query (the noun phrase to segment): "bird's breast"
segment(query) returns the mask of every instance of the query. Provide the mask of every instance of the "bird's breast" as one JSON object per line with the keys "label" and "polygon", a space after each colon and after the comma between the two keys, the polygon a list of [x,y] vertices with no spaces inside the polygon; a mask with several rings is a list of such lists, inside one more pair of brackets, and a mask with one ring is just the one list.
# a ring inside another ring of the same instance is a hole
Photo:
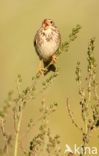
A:
{"label": "bird's breast", "polygon": [[41,31],[41,34],[40,34],[38,39],[40,40],[36,41],[39,43],[37,43],[38,47],[38,52],[42,59],[47,60],[56,52],[59,47],[60,42],[59,33],[55,31],[52,31],[50,28],[49,30]]}

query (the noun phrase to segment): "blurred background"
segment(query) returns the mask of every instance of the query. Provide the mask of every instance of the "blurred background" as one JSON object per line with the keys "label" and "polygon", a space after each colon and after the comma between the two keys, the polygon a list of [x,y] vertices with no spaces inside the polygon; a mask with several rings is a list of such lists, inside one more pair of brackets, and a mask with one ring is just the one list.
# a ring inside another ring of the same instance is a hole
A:
{"label": "blurred background", "polygon": [[[65,56],[61,55],[57,62],[57,66],[59,67],[60,73],[55,81],[48,89],[43,95],[38,96],[34,103],[28,105],[27,109],[24,116],[25,121],[29,116],[30,114],[36,118],[37,115],[34,110],[39,108],[42,97],[47,97],[45,99],[48,103],[52,103],[54,101],[58,101],[59,106],[56,112],[51,116],[49,124],[51,128],[53,133],[60,135],[62,141],[63,149],[65,149],[65,144],[67,143],[72,145],[76,144],[81,145],[81,135],[79,131],[74,126],[68,116],[65,104],[66,102],[66,98],[69,97],[72,110],[74,113],[78,123],[80,122],[80,117],[79,99],[77,87],[75,80],[75,72],[76,62],[80,60],[83,73],[85,75],[87,68],[87,52],[88,42],[91,37],[96,37],[95,48],[95,55],[98,67],[97,68],[97,81],[99,78],[99,43],[98,45],[99,39],[99,0],[42,0],[44,1],[38,0],[0,0],[0,107],[2,107],[4,99],[5,99],[9,90],[15,89],[16,85],[16,79],[18,74],[21,74],[23,79],[23,86],[24,88],[30,84],[31,84],[31,78],[35,73],[38,67],[39,59],[37,55],[33,46],[33,41],[35,34],[37,30],[40,26],[43,19],[48,18],[53,19],[60,30],[62,37],[62,41],[66,41],[70,32],[71,32],[72,28],[76,26],[76,24],[80,24],[82,28],[77,38],[71,45],[68,52],[63,55]],[[91,146],[97,146],[99,150],[99,140],[97,132],[95,131],[90,142]]]}

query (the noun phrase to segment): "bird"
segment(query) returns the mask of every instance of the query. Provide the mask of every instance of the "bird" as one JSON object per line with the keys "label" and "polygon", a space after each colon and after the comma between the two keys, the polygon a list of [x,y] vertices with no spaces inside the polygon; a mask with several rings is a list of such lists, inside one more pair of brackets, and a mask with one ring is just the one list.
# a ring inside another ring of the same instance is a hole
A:
{"label": "bird", "polygon": [[60,46],[61,42],[61,37],[59,29],[57,27],[52,19],[44,19],[40,27],[37,31],[34,38],[34,44],[35,50],[38,56],[39,56],[40,62],[38,73],[43,73],[47,68],[48,72],[50,70],[55,71],[56,69],[55,65],[56,61],[56,53]]}

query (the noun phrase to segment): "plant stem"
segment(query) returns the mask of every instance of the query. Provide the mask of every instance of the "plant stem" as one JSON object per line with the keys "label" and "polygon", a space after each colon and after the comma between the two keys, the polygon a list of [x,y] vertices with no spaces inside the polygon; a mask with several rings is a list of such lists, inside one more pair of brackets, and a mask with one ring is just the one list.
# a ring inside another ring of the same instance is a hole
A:
{"label": "plant stem", "polygon": [[22,108],[19,115],[19,116],[17,128],[15,140],[15,145],[14,152],[14,156],[17,156],[18,152],[18,143],[20,130],[22,118]]}

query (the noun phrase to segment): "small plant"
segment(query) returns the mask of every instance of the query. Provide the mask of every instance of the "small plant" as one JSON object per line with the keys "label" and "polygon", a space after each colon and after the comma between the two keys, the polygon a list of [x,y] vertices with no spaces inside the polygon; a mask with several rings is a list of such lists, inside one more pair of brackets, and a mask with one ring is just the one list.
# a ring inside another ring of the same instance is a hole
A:
{"label": "small plant", "polygon": [[[9,149],[12,148],[14,149],[14,153],[11,155],[16,156],[20,155],[19,154],[19,150],[20,148],[24,155],[31,156],[36,156],[41,154],[41,155],[45,154],[49,156],[57,156],[61,155],[60,139],[59,135],[52,135],[50,127],[48,125],[48,116],[54,112],[55,112],[57,107],[57,103],[55,103],[51,105],[45,104],[44,100],[42,100],[42,106],[40,110],[41,116],[35,121],[37,121],[37,125],[35,125],[34,123],[34,119],[30,119],[26,128],[24,128],[26,131],[23,136],[26,136],[27,133],[28,135],[31,129],[32,129],[34,125],[36,126],[39,125],[38,132],[38,133],[33,135],[33,136],[29,142],[28,148],[23,146],[22,142],[24,139],[21,135],[21,127],[23,120],[23,113],[26,106],[28,104],[31,102],[33,103],[35,98],[36,98],[40,97],[38,95],[42,94],[51,85],[53,81],[58,75],[59,73],[57,69],[54,73],[49,73],[45,76],[43,77],[43,81],[41,75],[38,77],[37,75],[33,76],[31,85],[22,90],[21,86],[23,82],[21,75],[18,75],[16,83],[17,93],[16,91],[12,91],[8,93],[8,97],[5,101],[5,103],[3,107],[0,111],[0,126],[2,137],[4,141],[2,147],[0,147],[0,155],[9,155]],[[74,28],[73,28],[72,32],[69,36],[69,38],[67,42],[63,42],[58,52],[57,53],[58,58],[60,54],[65,54],[63,53],[69,49],[69,47],[70,43],[76,39],[79,31],[81,27],[78,25]],[[9,130],[7,129],[8,119],[10,119],[10,123],[11,129]],[[40,89],[38,89],[38,84],[40,84]],[[28,140],[25,141],[28,142]]]}
{"label": "small plant", "polygon": [[35,135],[31,141],[30,141],[29,145],[29,149],[28,153],[24,153],[28,156],[36,155],[40,155],[42,153],[43,155],[56,156],[60,155],[61,150],[60,145],[60,139],[59,141],[60,137],[57,135],[53,136],[51,133],[51,131],[48,125],[48,116],[52,114],[52,113],[56,111],[56,107],[59,105],[57,103],[51,104],[53,105],[46,106],[45,100],[44,99],[41,103],[42,105],[41,109],[40,107],[41,119],[40,117],[41,125],[39,127],[39,131],[36,136]]}
{"label": "small plant", "polygon": [[88,46],[87,55],[87,63],[88,61],[87,70],[87,75],[84,80],[84,84],[86,81],[86,87],[83,87],[82,73],[80,65],[80,62],[77,62],[76,70],[75,73],[76,77],[76,81],[78,85],[78,93],[80,97],[80,102],[79,102],[81,110],[81,114],[82,120],[84,124],[83,127],[81,127],[77,124],[75,118],[74,120],[73,113],[72,114],[70,106],[67,98],[67,108],[68,112],[73,124],[78,128],[80,129],[82,136],[82,142],[83,152],[80,153],[80,156],[83,156],[85,153],[85,148],[88,144],[89,143],[91,138],[90,134],[91,134],[93,130],[99,127],[99,98],[97,90],[98,84],[96,80],[96,61],[94,56],[94,52],[95,44],[94,46],[95,40],[94,38],[91,38]]}

